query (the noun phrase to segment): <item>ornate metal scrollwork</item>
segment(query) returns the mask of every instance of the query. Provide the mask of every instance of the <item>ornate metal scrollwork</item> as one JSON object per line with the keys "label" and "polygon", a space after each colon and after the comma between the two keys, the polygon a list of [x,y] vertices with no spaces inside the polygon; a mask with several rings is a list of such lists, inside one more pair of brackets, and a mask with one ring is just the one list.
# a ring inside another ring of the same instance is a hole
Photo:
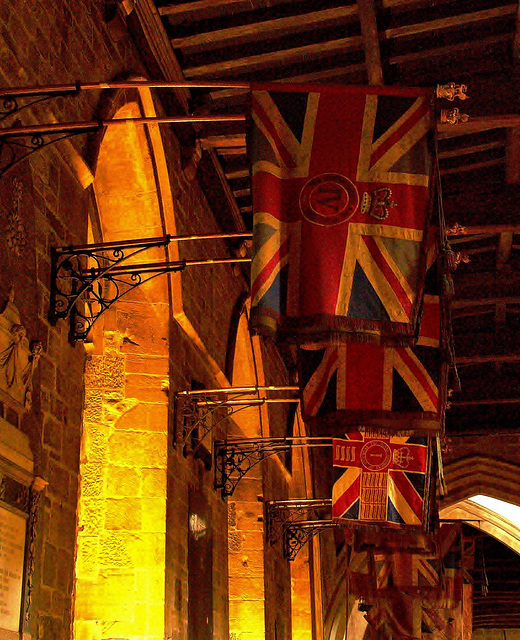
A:
{"label": "ornate metal scrollwork", "polygon": [[[94,125],[91,129],[69,127],[66,131],[43,131],[39,133],[28,133],[24,135],[11,133],[8,128],[0,130],[0,178],[17,164],[39,150],[55,143],[74,136],[95,131],[99,129],[102,125]],[[0,110],[0,121],[4,118],[15,113],[14,107],[11,112],[2,116]]]}
{"label": "ornate metal scrollwork", "polygon": [[309,520],[312,516],[325,511],[330,511],[331,503],[331,499],[308,499],[305,500],[270,501],[266,503],[266,535],[271,545],[275,544],[282,536],[285,525],[303,520]]}
{"label": "ornate metal scrollwork", "polygon": [[123,296],[140,285],[163,273],[181,271],[185,268],[185,261],[123,265],[124,262],[150,248],[164,246],[170,242],[170,237],[165,237],[119,244],[110,243],[79,247],[68,247],[53,249],[51,260],[51,289],[49,318],[51,323],[55,324],[59,318],[71,316],[70,341],[85,340],[90,329],[102,313]]}
{"label": "ornate metal scrollwork", "polygon": [[329,520],[324,521],[298,522],[286,524],[283,530],[283,545],[284,557],[291,561],[295,559],[298,553],[309,540],[322,531],[327,529],[341,527],[336,523]]}
{"label": "ornate metal scrollwork", "polygon": [[215,442],[215,488],[221,488],[222,497],[231,496],[239,482],[247,472],[263,460],[277,453],[288,451],[292,445],[282,438],[264,438],[231,442],[219,441]]}

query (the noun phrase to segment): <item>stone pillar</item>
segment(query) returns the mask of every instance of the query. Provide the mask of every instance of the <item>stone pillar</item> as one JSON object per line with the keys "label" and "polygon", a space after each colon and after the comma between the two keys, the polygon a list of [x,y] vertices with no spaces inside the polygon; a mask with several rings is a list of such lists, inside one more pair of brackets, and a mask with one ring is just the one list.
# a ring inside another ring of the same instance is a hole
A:
{"label": "stone pillar", "polygon": [[[102,640],[106,638],[120,638],[140,640],[163,640],[165,596],[165,528],[167,443],[166,396],[161,394],[159,376],[141,394],[138,386],[130,386],[127,380],[135,380],[134,359],[121,353],[122,336],[116,332],[105,334],[104,355],[93,355],[87,364],[85,420],[81,466],[81,481],[76,579],[75,640]],[[147,364],[149,374],[152,360],[160,369],[162,358],[143,359],[141,370]],[[156,386],[159,394],[149,395]]]}

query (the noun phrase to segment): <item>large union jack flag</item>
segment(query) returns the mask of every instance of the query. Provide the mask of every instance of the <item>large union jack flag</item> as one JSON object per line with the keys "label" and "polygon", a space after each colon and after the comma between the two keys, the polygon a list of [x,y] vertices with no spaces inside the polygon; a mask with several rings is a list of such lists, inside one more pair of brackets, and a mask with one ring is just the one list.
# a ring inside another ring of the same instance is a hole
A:
{"label": "large union jack flag", "polygon": [[386,436],[374,431],[353,431],[346,434],[344,439],[333,439],[333,462],[335,479],[332,494],[332,518],[346,524],[369,525],[380,523],[388,525],[422,527],[428,514],[429,498],[429,475],[431,463],[431,445],[429,437],[418,437]]}
{"label": "large union jack flag", "polygon": [[433,125],[430,90],[344,86],[270,85],[256,88],[251,95],[249,149],[251,161],[254,223],[252,273],[252,326],[262,334],[293,339],[300,343],[319,340],[341,342],[351,340],[406,343],[416,336],[416,326],[421,302],[425,262],[424,244],[430,216],[432,162],[428,135]]}
{"label": "large union jack flag", "polygon": [[310,344],[300,349],[300,375],[302,390],[302,412],[307,421],[326,425],[329,430],[344,430],[345,425],[359,424],[394,431],[438,432],[442,427],[445,404],[447,365],[442,347],[441,304],[439,293],[439,275],[435,260],[437,249],[433,244],[428,256],[429,269],[427,273],[419,336],[416,345],[396,347],[352,342],[340,344]]}

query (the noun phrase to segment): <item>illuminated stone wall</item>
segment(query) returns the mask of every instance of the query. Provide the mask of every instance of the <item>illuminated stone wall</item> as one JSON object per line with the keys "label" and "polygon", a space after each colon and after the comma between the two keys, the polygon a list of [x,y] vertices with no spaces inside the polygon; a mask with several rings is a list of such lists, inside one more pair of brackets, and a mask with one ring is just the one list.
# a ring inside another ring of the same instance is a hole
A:
{"label": "illuminated stone wall", "polygon": [[[227,502],[213,488],[213,473],[202,461],[173,446],[172,422],[168,417],[168,394],[189,388],[194,381],[208,387],[227,386],[226,357],[233,309],[248,287],[240,271],[228,266],[201,267],[141,288],[108,312],[100,319],[88,349],[68,343],[68,322],[49,326],[50,247],[86,243],[91,220],[90,240],[220,231],[197,180],[182,171],[180,142],[166,129],[155,129],[127,131],[127,143],[141,153],[141,182],[128,173],[123,152],[105,146],[106,162],[96,154],[97,142],[82,136],[35,154],[0,185],[3,220],[21,221],[11,243],[0,243],[0,304],[12,286],[30,335],[42,341],[45,348],[34,383],[34,406],[22,427],[30,438],[37,473],[50,483],[40,506],[30,619],[25,628],[37,640],[100,640],[116,638],[147,640],[184,640],[190,638],[188,592],[198,580],[188,572],[189,492],[201,494],[211,515],[213,637],[290,639],[291,574],[279,547],[271,548],[265,540],[262,500],[302,495],[281,460],[258,465]],[[137,52],[120,18],[105,24],[101,3],[67,0],[50,4],[5,0],[0,5],[0,76],[5,86],[96,80],[145,74]],[[69,100],[61,98],[28,115],[24,122],[87,120],[98,114],[99,93],[86,93]],[[153,257],[228,257],[228,243],[221,241],[199,245],[185,243]],[[229,430],[252,435],[284,432],[283,411],[277,409],[269,415],[263,408],[264,431],[259,430],[257,413]],[[273,344],[265,343],[263,353],[266,383],[289,380]],[[108,194],[119,184],[119,192],[112,201],[95,192],[96,171]],[[164,154],[148,164],[150,150],[163,132]],[[250,363],[246,358],[233,383],[249,382]],[[208,436],[206,444],[227,434],[225,422]],[[150,96],[140,95],[141,108],[150,116]],[[299,627],[305,635],[305,607],[301,606]],[[21,205],[17,203],[17,178],[22,182]],[[153,180],[162,202],[147,187]],[[77,513],[80,463],[81,481],[78,520]],[[117,95],[118,109],[126,101]],[[144,220],[154,210],[152,223]]]}

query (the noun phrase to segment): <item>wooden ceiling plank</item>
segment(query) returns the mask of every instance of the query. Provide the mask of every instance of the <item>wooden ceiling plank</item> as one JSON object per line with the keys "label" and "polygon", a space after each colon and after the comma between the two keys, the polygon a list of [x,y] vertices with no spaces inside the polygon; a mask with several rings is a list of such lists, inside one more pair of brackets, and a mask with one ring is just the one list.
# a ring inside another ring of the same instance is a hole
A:
{"label": "wooden ceiling plank", "polygon": [[248,168],[244,168],[246,169],[242,169],[228,172],[225,173],[227,179],[229,180],[245,178],[249,177],[250,173]]}
{"label": "wooden ceiling plank", "polygon": [[509,232],[502,232],[499,237],[499,241],[497,251],[497,269],[503,269],[504,267],[509,261],[511,257],[513,240],[513,233]]}
{"label": "wooden ceiling plank", "polygon": [[245,153],[246,141],[245,134],[221,134],[223,135],[205,136],[201,137],[200,140],[204,148],[215,148],[236,147],[241,148],[243,153]]}
{"label": "wooden ceiling plank", "polygon": [[424,49],[404,54],[391,56],[389,60],[390,64],[396,64],[400,65],[425,59],[439,57],[446,57],[451,58],[454,54],[464,52],[468,53],[470,50],[484,48],[510,41],[511,37],[508,33],[490,36],[477,40],[450,45],[429,49]]}
{"label": "wooden ceiling plank", "polygon": [[233,12],[244,11],[250,11],[259,8],[292,2],[292,0],[258,0],[196,0],[191,2],[179,3],[177,2],[157,8],[161,16],[167,16],[171,19],[178,21],[203,19]]}
{"label": "wooden ceiling plank", "polygon": [[440,160],[464,156],[483,152],[491,150],[500,148],[504,146],[502,142],[498,141],[493,142],[485,143],[477,145],[468,146],[446,151],[439,152],[438,157]]}
{"label": "wooden ceiling plank", "polygon": [[513,63],[516,68],[520,63],[520,1],[518,5],[516,17],[515,33],[513,45]]}
{"label": "wooden ceiling plank", "polygon": [[448,168],[443,168],[441,167],[440,171],[442,175],[455,174],[461,173],[469,171],[473,171],[499,165],[505,163],[505,158],[496,158],[488,160],[470,164],[466,164],[461,166]]}
{"label": "wooden ceiling plank", "polygon": [[518,3],[514,3],[506,5],[469,13],[460,14],[444,18],[387,29],[383,33],[386,38],[396,38],[408,36],[413,36],[440,30],[452,27],[460,27],[464,25],[480,22],[488,21],[492,19],[516,14],[518,10]]}
{"label": "wooden ceiling plank", "polygon": [[440,124],[438,126],[439,137],[442,139],[483,132],[494,129],[505,128],[511,128],[520,127],[520,114],[504,114],[500,115],[494,115],[470,118],[469,122],[461,123],[456,125]]}
{"label": "wooden ceiling plank", "polygon": [[506,160],[507,160],[506,169],[506,180],[508,184],[520,184],[520,128],[512,128],[507,133]]}
{"label": "wooden ceiling plank", "polygon": [[485,364],[489,363],[493,364],[498,362],[503,363],[514,363],[520,361],[520,354],[503,354],[483,355],[462,356],[456,356],[455,361],[457,365],[470,365]]}
{"label": "wooden ceiling plank", "polygon": [[285,65],[297,62],[303,62],[322,57],[327,54],[342,53],[350,49],[359,49],[363,43],[362,36],[355,36],[283,50],[272,51],[267,53],[230,60],[225,60],[194,67],[184,69],[184,75],[188,78],[203,77],[207,78],[233,75],[271,67]]}
{"label": "wooden ceiling plank", "polygon": [[370,85],[383,85],[383,74],[380,51],[379,37],[376,12],[374,0],[357,0],[357,4],[363,42],[367,71],[368,81]]}
{"label": "wooden ceiling plank", "polygon": [[470,299],[466,299],[452,300],[451,307],[454,310],[464,308],[479,306],[484,306],[502,304],[520,304],[520,297],[510,296],[512,297],[503,297],[500,296],[496,297],[490,297]]}
{"label": "wooden ceiling plank", "polygon": [[450,406],[468,406],[497,405],[520,404],[520,397],[515,398],[492,398],[473,400],[450,400],[449,402]]}
{"label": "wooden ceiling plank", "polygon": [[296,32],[301,33],[308,30],[314,30],[334,25],[341,21],[354,17],[358,13],[356,4],[307,13],[255,23],[221,29],[215,31],[198,33],[189,37],[171,39],[172,47],[181,48],[184,53],[191,54],[208,49],[226,46],[230,44],[239,45],[248,42],[288,35]]}
{"label": "wooden ceiling plank", "polygon": [[448,229],[447,233],[449,237],[466,238],[472,239],[471,236],[478,235],[492,235],[509,232],[512,233],[520,233],[520,223],[516,224],[498,224],[476,225],[464,226],[465,232],[461,234]]}

